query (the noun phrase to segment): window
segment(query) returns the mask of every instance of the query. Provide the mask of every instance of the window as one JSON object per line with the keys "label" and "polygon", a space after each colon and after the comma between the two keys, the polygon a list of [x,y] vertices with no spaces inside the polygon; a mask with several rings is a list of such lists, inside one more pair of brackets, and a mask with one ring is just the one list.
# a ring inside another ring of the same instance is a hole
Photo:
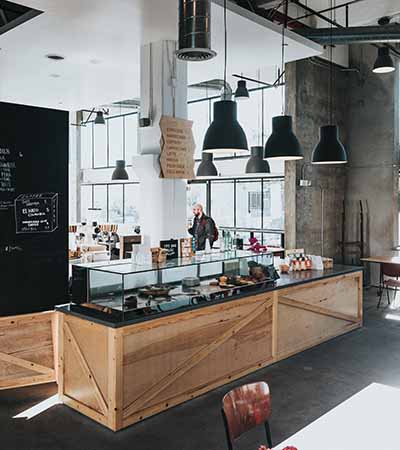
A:
{"label": "window", "polygon": [[107,223],[108,210],[107,193],[107,185],[93,185],[93,205],[89,210],[91,213],[87,219],[91,222],[95,221],[99,223]]}
{"label": "window", "polygon": [[124,205],[124,190],[122,184],[117,184],[115,185],[108,185],[108,197],[109,201],[108,214],[108,222],[113,223],[124,223],[124,211],[123,213]]}
{"label": "window", "polygon": [[204,137],[206,131],[210,123],[209,102],[206,98],[204,101],[200,101],[188,104],[188,118],[193,121],[193,134],[196,147],[195,150],[195,159],[201,159],[202,149]]}
{"label": "window", "polygon": [[108,166],[112,167],[116,165],[116,161],[124,159],[124,122],[122,117],[115,117],[107,120],[108,126],[108,146],[109,150],[108,161]]}
{"label": "window", "polygon": [[262,202],[261,183],[259,179],[258,181],[238,181],[236,185],[236,226],[240,228],[244,228],[261,229],[262,227],[261,221],[262,213]]}
{"label": "window", "polygon": [[87,169],[92,168],[93,160],[92,162],[93,154],[93,125],[94,124],[90,123],[85,126],[80,128],[81,144],[81,169]]}
{"label": "window", "polygon": [[251,92],[248,100],[239,102],[237,107],[238,111],[238,119],[246,135],[249,148],[252,146],[262,145],[262,102],[263,90],[259,89]]}
{"label": "window", "polygon": [[91,124],[93,127],[94,132],[93,133],[94,137],[93,142],[93,167],[98,168],[107,167],[108,163],[108,119],[105,125],[95,125]]}
{"label": "window", "polygon": [[284,230],[284,183],[280,180],[264,180],[263,185],[263,196],[264,200],[263,215],[263,229],[280,230]]}
{"label": "window", "polygon": [[124,199],[125,204],[124,209],[125,207],[124,213],[125,223],[134,224],[139,224],[140,219],[138,206],[139,204],[140,188],[139,184],[125,184],[124,186],[125,190]]}
{"label": "window", "polygon": [[207,183],[192,183],[187,186],[187,216],[189,220],[193,215],[192,210],[194,205],[199,203],[199,204],[203,205],[204,210],[206,211],[208,210],[207,199]]}
{"label": "window", "polygon": [[90,210],[88,209],[92,207],[92,186],[81,186],[81,222],[87,222],[89,219]]}
{"label": "window", "polygon": [[234,200],[234,181],[211,181],[211,214],[218,227],[235,227],[235,219],[234,215],[235,211]]}
{"label": "window", "polygon": [[125,158],[127,166],[132,164],[132,157],[137,154],[137,124],[138,116],[135,112],[134,114],[129,114],[124,117],[124,138]]}

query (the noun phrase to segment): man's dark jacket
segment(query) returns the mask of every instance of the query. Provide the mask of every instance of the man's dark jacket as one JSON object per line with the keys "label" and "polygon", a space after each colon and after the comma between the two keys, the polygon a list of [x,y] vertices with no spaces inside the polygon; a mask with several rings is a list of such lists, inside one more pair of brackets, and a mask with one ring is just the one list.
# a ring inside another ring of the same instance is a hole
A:
{"label": "man's dark jacket", "polygon": [[188,231],[191,235],[195,237],[196,241],[196,250],[204,250],[206,243],[206,239],[209,239],[211,248],[214,242],[215,232],[215,225],[213,220],[209,217],[204,214],[199,218],[195,217],[193,225]]}

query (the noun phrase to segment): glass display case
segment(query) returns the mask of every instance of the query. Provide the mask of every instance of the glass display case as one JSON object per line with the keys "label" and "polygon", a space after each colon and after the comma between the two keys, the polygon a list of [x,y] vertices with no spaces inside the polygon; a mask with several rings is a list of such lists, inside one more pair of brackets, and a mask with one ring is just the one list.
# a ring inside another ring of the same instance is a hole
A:
{"label": "glass display case", "polygon": [[[137,264],[130,260],[115,261],[75,266],[72,286],[73,302],[70,306],[71,310],[83,312],[91,316],[115,323],[138,320],[197,307],[212,302],[224,301],[244,295],[250,295],[273,285],[278,276],[274,268],[273,253],[257,253],[236,250],[228,252],[214,252],[186,258],[173,259],[161,264]],[[77,284],[81,289],[76,289]]]}

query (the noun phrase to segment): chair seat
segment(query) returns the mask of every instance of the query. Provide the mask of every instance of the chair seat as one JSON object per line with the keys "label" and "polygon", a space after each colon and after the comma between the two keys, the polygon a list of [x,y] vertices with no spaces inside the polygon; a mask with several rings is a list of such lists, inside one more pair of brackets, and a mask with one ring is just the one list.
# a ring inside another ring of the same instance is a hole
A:
{"label": "chair seat", "polygon": [[384,281],[385,286],[389,287],[400,288],[400,280],[390,279],[388,279]]}

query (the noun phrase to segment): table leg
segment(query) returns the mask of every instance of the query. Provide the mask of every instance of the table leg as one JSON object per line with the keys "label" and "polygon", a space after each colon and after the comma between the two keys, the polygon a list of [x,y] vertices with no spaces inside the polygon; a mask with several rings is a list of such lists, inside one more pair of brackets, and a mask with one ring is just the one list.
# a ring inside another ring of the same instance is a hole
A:
{"label": "table leg", "polygon": [[380,264],[380,271],[379,282],[379,286],[377,295],[380,296],[382,294],[383,288],[383,275],[382,264]]}

